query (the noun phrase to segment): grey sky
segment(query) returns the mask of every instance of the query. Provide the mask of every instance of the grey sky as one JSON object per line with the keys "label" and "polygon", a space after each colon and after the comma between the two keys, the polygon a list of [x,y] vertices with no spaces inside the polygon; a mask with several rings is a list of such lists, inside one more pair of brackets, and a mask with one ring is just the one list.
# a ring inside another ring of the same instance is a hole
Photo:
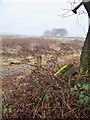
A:
{"label": "grey sky", "polygon": [[[53,28],[65,28],[68,30],[69,34],[69,36],[85,36],[88,28],[88,21],[87,16],[86,14],[79,16],[79,18],[77,21],[77,15],[74,15],[69,17],[63,18],[57,15],[60,15],[68,11],[63,10],[65,11],[61,10],[65,8],[68,9],[72,8],[67,4],[67,0],[30,0],[0,0],[0,33],[6,33],[28,35],[42,35],[43,32],[48,29],[50,30]],[[74,13],[70,12],[66,15],[70,15]],[[80,23],[77,23],[78,22]]]}

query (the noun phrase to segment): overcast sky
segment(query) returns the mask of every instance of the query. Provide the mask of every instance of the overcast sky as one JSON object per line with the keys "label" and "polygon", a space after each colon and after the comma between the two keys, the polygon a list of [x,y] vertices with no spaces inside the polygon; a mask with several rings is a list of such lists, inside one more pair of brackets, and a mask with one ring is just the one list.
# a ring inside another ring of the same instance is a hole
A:
{"label": "overcast sky", "polygon": [[[62,14],[67,12],[69,10],[62,10],[65,9],[71,9],[70,5],[68,4],[67,3],[68,0],[0,0],[0,33],[11,34],[29,35],[42,35],[44,31],[48,29],[50,30],[54,28],[66,28],[69,34],[69,36],[74,36],[85,37],[88,27],[88,22],[87,15],[85,14],[78,17],[79,16],[77,15],[73,15],[69,17],[68,16],[74,13],[70,12],[69,13],[65,15],[67,15],[67,17],[63,18],[61,16]],[[85,8],[83,7],[82,7],[83,9]],[[74,0],[70,0],[72,1]],[[78,21],[77,19],[78,18]]]}

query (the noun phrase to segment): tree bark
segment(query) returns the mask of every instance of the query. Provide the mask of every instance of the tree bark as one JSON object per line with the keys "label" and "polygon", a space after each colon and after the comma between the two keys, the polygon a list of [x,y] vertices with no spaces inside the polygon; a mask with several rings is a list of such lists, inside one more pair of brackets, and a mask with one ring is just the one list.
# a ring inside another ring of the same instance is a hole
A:
{"label": "tree bark", "polygon": [[[90,76],[90,24],[89,22],[88,32],[86,38],[86,39],[83,46],[81,55],[80,60],[80,74],[84,75],[88,74],[86,75]],[[77,13],[77,9],[83,4],[88,14],[89,21],[90,23],[90,0],[87,1],[83,0],[81,1],[84,1],[80,3],[76,8],[72,10],[74,13]]]}
{"label": "tree bark", "polygon": [[90,72],[90,27],[89,27],[86,39],[83,46],[81,55],[80,60],[80,73],[84,75],[86,74],[90,75],[89,70]]}
{"label": "tree bark", "polygon": [[[84,75],[88,74],[86,75],[90,76],[90,24],[89,22],[89,26],[87,35],[83,46],[81,55],[80,60],[80,74]],[[84,6],[88,14],[89,19],[90,21],[90,2],[86,2],[85,4],[84,2]]]}

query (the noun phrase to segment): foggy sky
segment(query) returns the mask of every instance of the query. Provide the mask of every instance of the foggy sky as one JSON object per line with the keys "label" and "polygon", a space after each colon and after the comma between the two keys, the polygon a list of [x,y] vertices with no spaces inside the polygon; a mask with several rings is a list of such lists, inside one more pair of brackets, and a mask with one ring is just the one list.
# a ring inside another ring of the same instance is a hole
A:
{"label": "foggy sky", "polygon": [[[69,34],[69,36],[72,36],[85,37],[88,27],[88,21],[87,14],[79,15],[81,16],[76,15],[72,15],[73,14],[71,11],[66,14],[67,17],[63,18],[61,17],[63,13],[65,13],[69,10],[62,10],[65,9],[71,9],[71,6],[66,2],[67,0],[30,0],[0,0],[0,34],[4,34],[2,33],[8,34],[12,34],[29,35],[42,35],[44,31],[48,29],[50,30],[54,28],[66,28]],[[68,17],[68,15],[71,15],[71,16]],[[84,9],[83,6],[82,8]],[[75,7],[74,5],[73,7]]]}

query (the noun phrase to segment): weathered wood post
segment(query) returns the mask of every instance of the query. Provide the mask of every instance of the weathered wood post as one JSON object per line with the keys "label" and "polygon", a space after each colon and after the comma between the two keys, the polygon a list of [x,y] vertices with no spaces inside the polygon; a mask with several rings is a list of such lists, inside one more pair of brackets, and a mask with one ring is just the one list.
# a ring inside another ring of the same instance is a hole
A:
{"label": "weathered wood post", "polygon": [[89,23],[88,32],[83,46],[81,55],[80,60],[80,74],[84,75],[88,74],[86,75],[90,76],[90,0],[82,0],[82,2],[76,7],[74,8],[76,9],[71,10],[76,14],[77,13],[77,9],[82,5],[84,5],[85,8],[88,14]]}
{"label": "weathered wood post", "polygon": [[42,56],[40,55],[36,55],[35,58],[35,62],[37,70],[39,70],[41,68],[42,64]]}

